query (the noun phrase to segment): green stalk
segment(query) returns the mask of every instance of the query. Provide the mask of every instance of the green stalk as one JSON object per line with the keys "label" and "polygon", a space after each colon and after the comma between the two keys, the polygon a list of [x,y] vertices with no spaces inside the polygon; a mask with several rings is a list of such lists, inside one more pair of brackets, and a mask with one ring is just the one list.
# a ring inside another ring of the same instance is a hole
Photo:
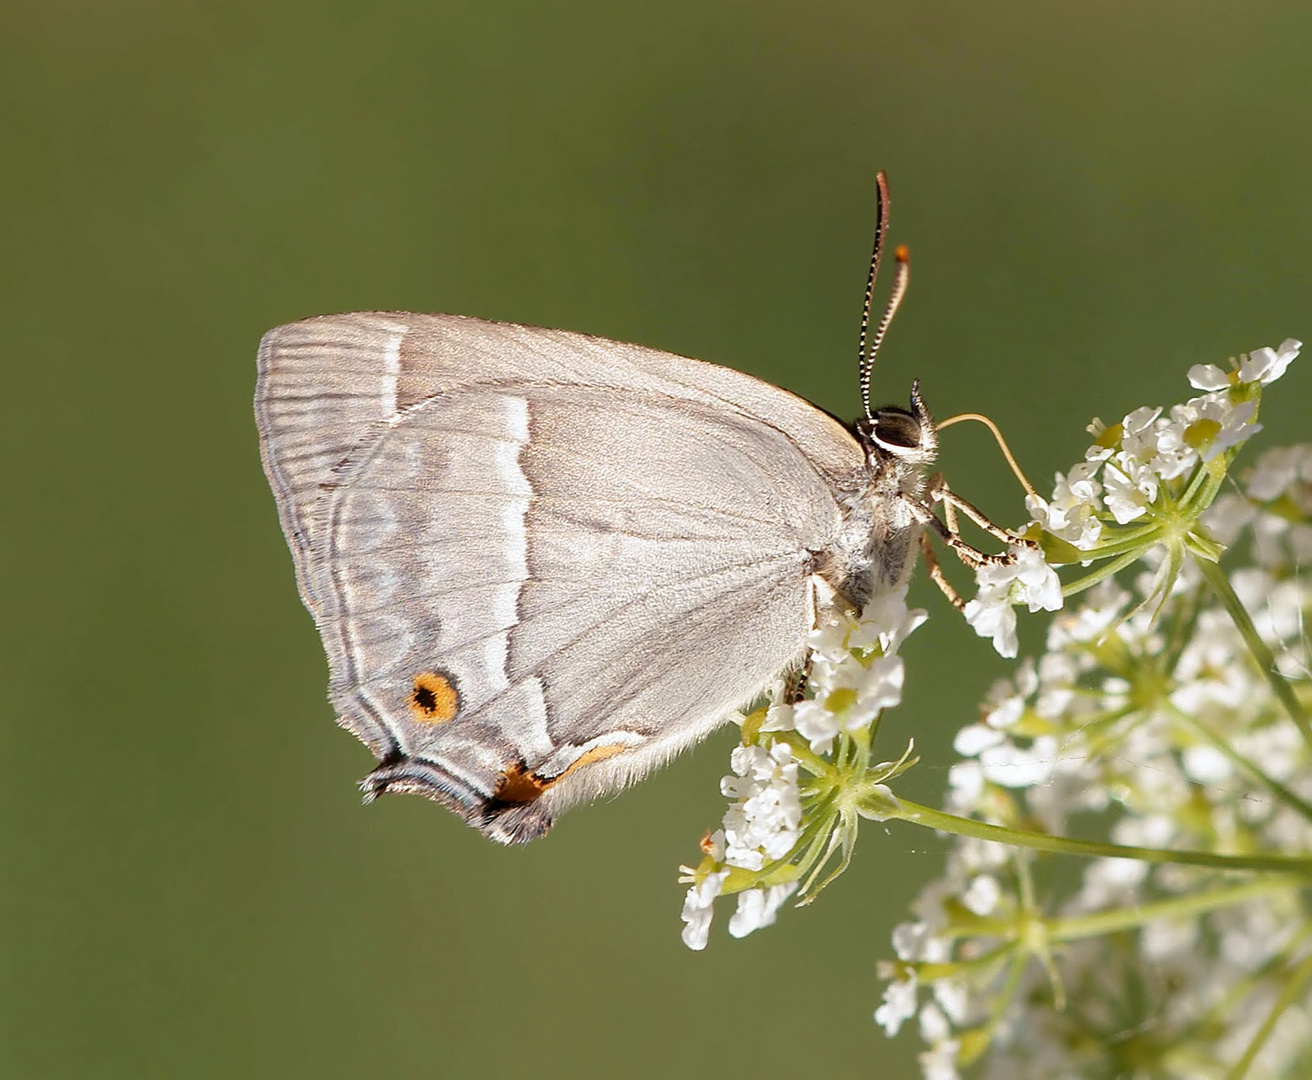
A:
{"label": "green stalk", "polygon": [[1100,560],[1115,557],[1130,551],[1140,552],[1152,543],[1154,538],[1161,530],[1160,522],[1154,517],[1149,517],[1143,526],[1110,526],[1107,531],[1114,539],[1098,542],[1090,549],[1076,549],[1090,560]]}
{"label": "green stalk", "polygon": [[1232,906],[1282,890],[1307,887],[1299,878],[1265,878],[1240,885],[1215,889],[1126,908],[1112,909],[1091,914],[1050,920],[1048,924],[1049,939],[1056,941],[1071,941],[1139,928],[1158,919],[1189,917]]}
{"label": "green stalk", "polygon": [[1224,605],[1257,663],[1280,701],[1298,728],[1307,745],[1312,749],[1312,729],[1305,711],[1289,683],[1278,671],[1274,654],[1261,638],[1247,611],[1243,606],[1219,565],[1205,560],[1195,560],[1195,564]]}
{"label": "green stalk", "polygon": [[897,810],[889,814],[886,803],[880,805],[887,818],[896,818],[958,835],[1056,853],[1093,857],[1126,858],[1153,863],[1193,865],[1233,871],[1270,871],[1312,877],[1312,857],[1275,854],[1241,855],[1192,850],[1158,849],[1079,840],[993,825],[951,814],[899,798]]}
{"label": "green stalk", "polygon": [[1143,546],[1137,546],[1131,550],[1070,583],[1063,585],[1061,591],[1063,597],[1069,597],[1090,588],[1135,562],[1142,556]]}

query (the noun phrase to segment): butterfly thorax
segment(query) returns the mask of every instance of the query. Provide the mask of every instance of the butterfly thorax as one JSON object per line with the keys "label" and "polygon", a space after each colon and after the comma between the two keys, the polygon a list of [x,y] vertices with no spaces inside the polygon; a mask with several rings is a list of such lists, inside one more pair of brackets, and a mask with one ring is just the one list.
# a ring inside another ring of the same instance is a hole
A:
{"label": "butterfly thorax", "polygon": [[888,405],[854,425],[854,432],[866,454],[866,466],[852,487],[840,499],[844,518],[837,538],[818,572],[854,606],[862,607],[873,595],[904,585],[914,565],[915,555],[926,517],[927,474],[936,457],[937,439],[932,419],[919,393],[918,384],[913,384],[910,410]]}

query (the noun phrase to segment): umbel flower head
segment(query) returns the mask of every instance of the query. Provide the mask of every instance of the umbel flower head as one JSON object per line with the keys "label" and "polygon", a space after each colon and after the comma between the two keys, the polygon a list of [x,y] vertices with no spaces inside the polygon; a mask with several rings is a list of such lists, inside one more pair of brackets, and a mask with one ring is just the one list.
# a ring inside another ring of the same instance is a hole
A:
{"label": "umbel flower head", "polygon": [[[916,805],[892,792],[912,753],[876,765],[873,745],[889,709],[900,701],[905,671],[898,647],[925,616],[906,607],[904,594],[877,597],[859,618],[830,617],[814,633],[815,660],[801,699],[790,705],[783,693],[747,718],[722,789],[732,803],[696,868],[686,868],[685,941],[704,947],[716,897],[739,896],[729,929],[736,937],[771,923],[790,896],[807,903],[848,864],[861,817],[926,824],[953,838],[942,874],[924,886],[908,920],[896,927],[876,1021],[891,1035],[913,1018],[926,1047],[920,1062],[926,1078],[1195,1078],[1312,1076],[1312,723],[1312,657],[1305,628],[1312,594],[1300,571],[1312,557],[1312,445],[1269,450],[1232,478],[1234,455],[1256,432],[1263,389],[1285,373],[1301,346],[1290,340],[1222,366],[1198,365],[1188,375],[1199,395],[1171,408],[1138,407],[1113,424],[1094,422],[1085,459],[1056,476],[1051,497],[1026,500],[1032,519],[1010,564],[982,566],[966,618],[1005,655],[1016,655],[1015,607],[1055,611],[1045,651],[989,690],[979,719],[960,729],[945,811]],[[1061,871],[1056,854],[1088,855],[1081,875]],[[1079,571],[1061,584],[1053,567]]]}
{"label": "umbel flower head", "polygon": [[[683,912],[683,941],[693,949],[705,948],[716,897],[737,893],[737,907],[728,925],[736,938],[773,923],[782,904],[799,889],[807,900],[848,864],[860,817],[881,817],[884,802],[893,798],[885,783],[909,766],[910,749],[896,762],[871,763],[870,747],[881,710],[900,703],[905,665],[897,650],[908,635],[926,619],[925,611],[907,609],[904,589],[874,598],[859,619],[824,601],[816,606],[826,614],[811,636],[812,658],[805,699],[787,704],[781,684],[769,706],[742,718],[743,742],[730,756],[731,773],[722,779],[721,792],[731,800],[721,827],[703,841],[704,858],[696,868],[684,867],[682,880],[690,885]],[[828,879],[818,877],[835,855],[839,864]]]}

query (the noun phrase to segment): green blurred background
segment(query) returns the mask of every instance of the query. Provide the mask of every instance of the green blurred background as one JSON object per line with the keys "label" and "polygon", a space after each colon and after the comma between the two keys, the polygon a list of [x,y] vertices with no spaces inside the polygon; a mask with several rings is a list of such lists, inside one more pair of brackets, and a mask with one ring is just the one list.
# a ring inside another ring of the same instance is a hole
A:
{"label": "green blurred background", "polygon": [[[890,928],[940,862],[941,840],[914,828],[868,826],[853,870],[813,906],[742,942],[717,929],[702,955],[679,944],[677,868],[724,809],[716,787],[734,737],[729,730],[620,799],[569,815],[545,843],[505,851],[420,799],[391,799],[362,811],[354,785],[370,755],[331,723],[319,640],[301,606],[258,457],[250,406],[256,341],[267,327],[313,313],[369,308],[452,311],[590,331],[742,367],[850,416],[856,409],[853,351],[878,167],[893,178],[893,240],[913,246],[915,282],[876,373],[877,398],[901,400],[917,374],[939,416],[970,409],[994,415],[1040,481],[1081,455],[1088,418],[1184,398],[1186,367],[1311,331],[1312,8],[1300,3],[705,3],[428,3],[9,0],[0,44],[0,289],[7,384],[0,396],[8,507],[0,540],[5,782],[0,788],[0,1075],[7,1077],[913,1076],[915,1037],[887,1042],[871,1020]],[[909,700],[887,726],[889,757],[913,734],[926,758],[903,791],[936,799],[952,737],[1003,665],[920,586],[936,618],[909,643]],[[942,464],[955,486],[1005,521],[1020,523],[1020,500],[981,430],[948,434]],[[1269,397],[1270,434],[1300,437],[1310,384],[1305,361]]]}

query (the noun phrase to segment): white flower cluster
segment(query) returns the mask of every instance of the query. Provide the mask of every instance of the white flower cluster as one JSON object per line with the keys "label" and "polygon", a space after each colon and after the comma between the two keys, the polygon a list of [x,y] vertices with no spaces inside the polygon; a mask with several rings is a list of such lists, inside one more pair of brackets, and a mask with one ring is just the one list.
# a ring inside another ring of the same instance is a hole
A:
{"label": "white flower cluster", "polygon": [[[927,617],[923,610],[907,610],[905,588],[873,598],[858,619],[839,607],[828,585],[816,578],[818,626],[810,635],[811,664],[802,700],[792,704],[776,699],[767,711],[756,741],[736,747],[731,756],[732,774],[721,779],[721,792],[731,800],[720,828],[703,842],[706,859],[701,870],[683,869],[690,884],[683,910],[683,940],[692,950],[705,948],[715,903],[732,871],[760,872],[790,857],[798,843],[804,807],[796,756],[788,741],[775,735],[794,731],[808,742],[813,753],[829,754],[836,738],[868,727],[882,709],[901,703],[904,670],[898,647]],[[738,893],[738,906],[729,923],[729,933],[738,938],[773,923],[781,904],[799,888],[796,880],[753,884]]]}
{"label": "white flower cluster", "polygon": [[[1002,1080],[1046,1080],[1054,1076],[1221,1077],[1246,1060],[1246,1078],[1312,1076],[1312,948],[1312,902],[1292,879],[1239,877],[1194,867],[1106,858],[1091,860],[1078,882],[1057,872],[1050,858],[976,839],[956,838],[943,875],[924,888],[908,921],[892,933],[896,960],[882,966],[889,983],[875,1018],[890,1035],[915,1017],[927,1047],[921,1062],[926,1078],[956,1078],[966,1059],[979,1058],[975,1075]],[[1197,570],[1185,569],[1158,612],[1144,608],[1158,575],[1140,574],[1132,593],[1108,578],[1054,619],[1042,658],[1026,661],[990,692],[981,720],[961,730],[954,745],[964,759],[949,772],[949,810],[964,816],[1058,835],[1104,828],[1113,843],[1154,848],[1305,854],[1312,850],[1312,750],[1227,608],[1207,588]],[[1263,454],[1238,493],[1217,499],[1204,519],[1213,536],[1228,544],[1247,542],[1254,564],[1230,571],[1229,580],[1258,636],[1305,710],[1312,698],[1306,626],[1312,595],[1298,571],[1312,555],[1312,446]],[[1251,356],[1236,376],[1268,380],[1283,372],[1297,343]],[[1151,429],[1130,414],[1126,431]]]}
{"label": "white flower cluster", "polygon": [[[704,841],[704,849],[720,869],[712,870],[689,888],[681,915],[684,925],[681,938],[690,949],[702,950],[707,944],[715,900],[720,894],[732,867],[760,871],[768,862],[787,856],[797,840],[802,809],[797,784],[797,768],[787,744],[775,742],[767,749],[760,746],[738,746],[730,756],[735,775],[722,778],[722,793],[735,800],[725,814],[723,826]],[[737,939],[773,923],[783,902],[797,890],[796,881],[776,885],[751,887],[738,893],[738,906],[729,923],[729,933]]]}
{"label": "white flower cluster", "polygon": [[1049,532],[1082,550],[1090,550],[1099,540],[1106,514],[1122,526],[1145,515],[1157,500],[1163,483],[1183,476],[1200,462],[1207,462],[1261,430],[1253,419],[1257,407],[1253,397],[1234,393],[1245,384],[1267,384],[1281,377],[1301,348],[1301,342],[1288,338],[1278,348],[1259,348],[1243,360],[1236,370],[1227,373],[1215,365],[1197,365],[1188,372],[1191,386],[1208,392],[1173,408],[1165,416],[1162,407],[1141,407],[1126,415],[1120,424],[1108,429],[1096,419],[1089,429],[1097,441],[1085,452],[1085,459],[1063,475],[1058,472],[1052,500],[1030,496],[1026,505],[1035,520]]}
{"label": "white flower cluster", "polygon": [[[1056,473],[1052,499],[1031,495],[1025,501],[1034,522],[1048,533],[1093,556],[1110,520],[1120,527],[1153,514],[1159,506],[1168,514],[1175,508],[1168,494],[1171,484],[1257,433],[1255,388],[1280,378],[1301,349],[1301,342],[1289,338],[1277,348],[1258,348],[1229,373],[1214,365],[1197,365],[1189,371],[1190,384],[1207,392],[1165,412],[1161,407],[1138,407],[1110,429],[1096,419],[1088,430],[1096,437],[1083,459],[1064,474]],[[985,564],[977,571],[978,595],[966,605],[965,617],[980,636],[991,638],[995,648],[1004,658],[1017,656],[1015,605],[1025,603],[1031,612],[1061,608],[1060,583],[1055,572],[1034,549],[1014,548],[1011,564]]]}
{"label": "white flower cluster", "polygon": [[[811,666],[806,689],[813,695],[792,706],[782,705],[772,708],[762,729],[768,731],[796,730],[808,740],[813,753],[829,754],[835,738],[842,732],[852,733],[868,727],[881,710],[901,703],[905,676],[904,660],[897,654],[902,642],[929,617],[923,609],[907,609],[905,587],[873,597],[857,620],[831,602],[819,604],[820,624],[810,635]],[[853,655],[873,650],[876,655],[862,660]],[[828,589],[821,580],[816,589]]]}
{"label": "white flower cluster", "polygon": [[768,748],[759,745],[739,746],[732,751],[730,761],[734,774],[721,779],[721,793],[733,801],[725,815],[719,841],[724,845],[723,863],[751,870],[761,870],[768,862],[783,858],[796,843],[802,812],[797,775],[798,767],[788,743],[772,742]]}
{"label": "white flower cluster", "polygon": [[[724,816],[723,827],[704,841],[704,848],[718,868],[690,886],[683,908],[683,941],[690,949],[701,950],[707,943],[714,903],[732,867],[755,871],[788,855],[797,841],[802,808],[798,785],[798,766],[787,742],[771,742],[767,745],[740,745],[731,754],[732,775],[722,778],[720,791],[733,801]],[[730,935],[739,938],[774,922],[779,907],[796,889],[796,881],[767,887],[757,886],[739,892],[738,907],[729,924]]]}

